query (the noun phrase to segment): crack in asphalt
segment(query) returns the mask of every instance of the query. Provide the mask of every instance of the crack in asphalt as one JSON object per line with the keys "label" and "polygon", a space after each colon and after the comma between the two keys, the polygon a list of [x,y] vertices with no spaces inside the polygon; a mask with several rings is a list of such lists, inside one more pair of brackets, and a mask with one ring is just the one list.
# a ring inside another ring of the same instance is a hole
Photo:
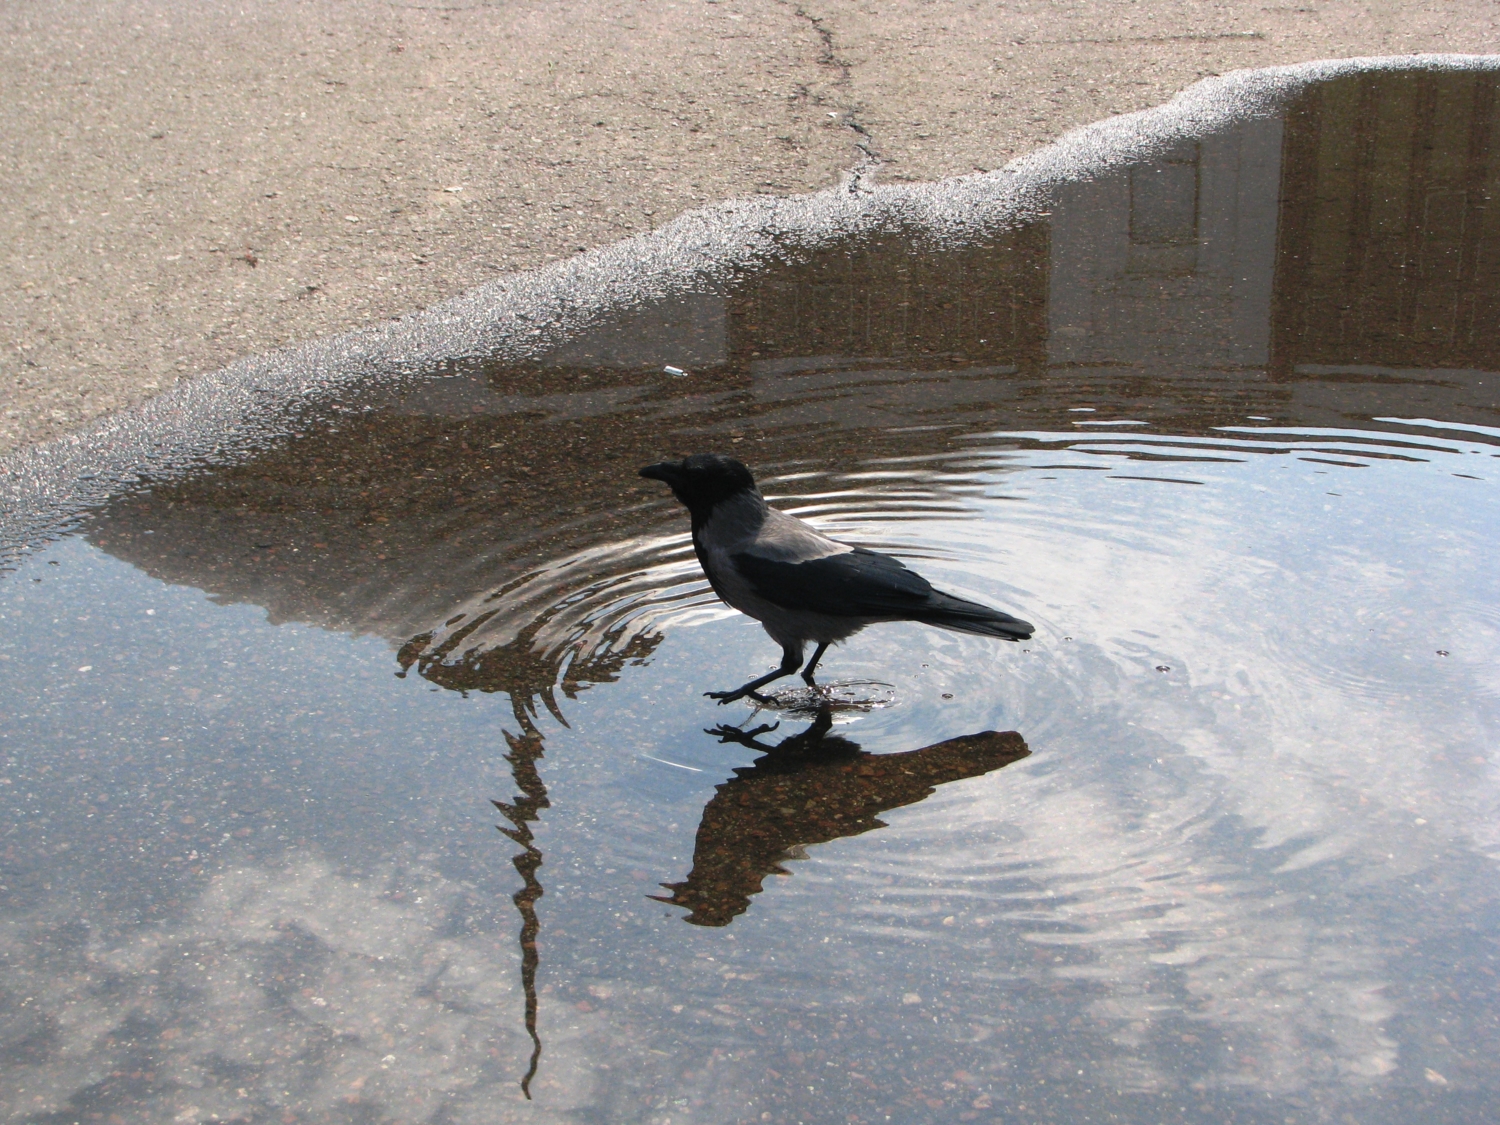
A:
{"label": "crack in asphalt", "polygon": [[[859,106],[851,100],[832,101],[814,92],[807,85],[798,84],[798,96],[819,107],[829,107],[840,119],[840,123],[854,134],[854,146],[861,157],[849,171],[847,189],[851,194],[865,190],[865,183],[884,162],[871,132],[858,118]],[[814,15],[799,4],[793,4],[788,0],[779,1],[790,8],[796,17],[805,21],[819,38],[822,47],[816,65],[835,71],[837,76],[829,85],[847,91],[852,89],[852,65],[838,53],[833,32],[824,17]]]}

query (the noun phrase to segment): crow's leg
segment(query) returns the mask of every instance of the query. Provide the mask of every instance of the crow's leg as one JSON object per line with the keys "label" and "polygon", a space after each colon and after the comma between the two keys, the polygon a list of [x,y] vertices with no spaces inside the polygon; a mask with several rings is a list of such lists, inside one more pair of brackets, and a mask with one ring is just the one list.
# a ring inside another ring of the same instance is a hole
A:
{"label": "crow's leg", "polygon": [[759,695],[757,689],[774,680],[796,672],[801,664],[803,647],[799,644],[795,646],[784,646],[781,667],[765,675],[749,682],[730,692],[705,692],[706,697],[715,699],[724,704],[749,696],[760,702],[767,702],[767,698]]}
{"label": "crow's leg", "polygon": [[819,644],[808,663],[802,670],[801,675],[805,683],[814,687],[814,671],[828,646],[828,642]]}

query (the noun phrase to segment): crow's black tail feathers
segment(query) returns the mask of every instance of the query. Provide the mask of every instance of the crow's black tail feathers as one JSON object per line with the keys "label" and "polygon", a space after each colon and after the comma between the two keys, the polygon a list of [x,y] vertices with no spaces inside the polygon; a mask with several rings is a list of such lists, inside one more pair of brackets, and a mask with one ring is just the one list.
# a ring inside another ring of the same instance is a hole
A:
{"label": "crow's black tail feathers", "polygon": [[1029,639],[1033,633],[1033,626],[1029,623],[983,605],[933,591],[926,606],[912,617],[923,623],[955,631],[1015,641]]}

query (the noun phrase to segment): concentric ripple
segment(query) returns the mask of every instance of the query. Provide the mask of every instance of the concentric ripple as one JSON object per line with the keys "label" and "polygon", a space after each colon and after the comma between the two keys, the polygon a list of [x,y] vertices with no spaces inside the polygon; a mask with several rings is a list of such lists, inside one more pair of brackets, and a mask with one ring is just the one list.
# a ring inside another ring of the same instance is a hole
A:
{"label": "concentric ripple", "polygon": [[[338,378],[278,436],[207,465],[161,456],[159,478],[113,491],[77,530],[0,581],[0,659],[9,691],[0,735],[1,1107],[15,1121],[887,1122],[1313,1125],[1491,1121],[1500,1102],[1499,894],[1500,544],[1500,233],[1484,203],[1500,189],[1500,86],[1488,72],[1350,67],[1213,135],[1153,134],[1094,179],[1051,183],[1035,212],[871,212],[844,242],[757,233],[763,256],[677,278],[631,308],[592,303],[527,322],[526,344],[369,386]],[[1036,635],[1014,644],[895,622],[870,627],[824,656],[819,675],[833,706],[799,684],[768,707],[704,698],[770,668],[779,654],[760,627],[719,604],[697,570],[682,510],[639,466],[709,448],[742,458],[772,502],[846,541],[897,553],[939,587],[1032,620]]]}

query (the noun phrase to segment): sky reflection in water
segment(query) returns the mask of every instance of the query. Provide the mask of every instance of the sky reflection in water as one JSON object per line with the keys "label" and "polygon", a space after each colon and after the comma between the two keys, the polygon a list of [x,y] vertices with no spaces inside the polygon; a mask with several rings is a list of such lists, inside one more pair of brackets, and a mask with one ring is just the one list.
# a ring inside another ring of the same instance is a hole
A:
{"label": "sky reflection in water", "polygon": [[[5,975],[0,1031],[9,1119],[52,1123],[115,1113],[126,1120],[1125,1121],[1483,1120],[1497,1102],[1494,728],[1500,691],[1495,307],[1489,217],[1493,83],[1485,76],[1390,75],[1329,84],[1292,111],[1063,194],[1050,221],[967,249],[919,254],[898,233],[748,277],[734,292],[633,314],[532,370],[467,371],[365,412],[353,403],[256,461],[126,498],[0,584],[10,701],[3,736]],[[774,660],[774,645],[705,594],[678,513],[633,472],[663,454],[711,447],[733,450],[764,472],[767,494],[839,536],[915,558],[936,585],[1013,611],[1038,625],[1034,641],[1012,646],[900,624],[870,629],[825,659],[830,682],[887,684],[891,705],[739,737],[779,717],[702,699]],[[528,1001],[542,1050],[527,1102],[517,1084],[534,1058]]]}

